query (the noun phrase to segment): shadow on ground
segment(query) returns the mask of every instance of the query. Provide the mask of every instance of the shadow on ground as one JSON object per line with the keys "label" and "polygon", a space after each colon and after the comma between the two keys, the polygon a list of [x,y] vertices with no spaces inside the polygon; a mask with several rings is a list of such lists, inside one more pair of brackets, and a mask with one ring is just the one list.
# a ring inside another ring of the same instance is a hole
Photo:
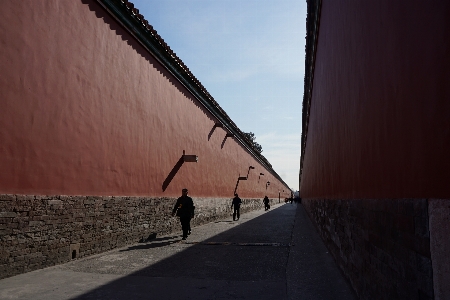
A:
{"label": "shadow on ground", "polygon": [[257,217],[221,233],[198,244],[191,245],[182,243],[179,236],[165,237],[153,240],[149,243],[132,246],[120,251],[133,251],[166,246],[179,243],[181,249],[179,253],[93,290],[73,299],[232,299],[247,293],[249,297],[257,296],[261,299],[269,299],[273,297],[280,297],[286,300],[286,269],[289,253],[289,245],[295,218],[295,206],[282,205]]}
{"label": "shadow on ground", "polygon": [[151,240],[151,242],[148,242],[128,247],[127,249],[123,249],[119,250],[119,252],[123,252],[142,249],[148,249],[162,247],[176,243],[178,243],[181,239],[182,235],[180,234],[181,235],[176,235],[172,236],[157,238]]}

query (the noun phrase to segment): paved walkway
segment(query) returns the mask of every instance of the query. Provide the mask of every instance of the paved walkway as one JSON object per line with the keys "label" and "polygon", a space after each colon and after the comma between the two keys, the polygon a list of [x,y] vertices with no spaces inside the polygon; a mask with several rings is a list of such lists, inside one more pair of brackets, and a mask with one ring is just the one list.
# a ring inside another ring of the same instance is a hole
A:
{"label": "paved walkway", "polygon": [[142,243],[52,267],[0,280],[0,299],[31,299],[35,300],[70,299],[248,299],[355,299],[353,292],[337,267],[314,228],[301,205],[293,204],[280,204],[274,206],[268,211],[261,210],[243,214],[239,221],[224,220],[193,228],[192,233],[186,241],[181,241],[181,235],[161,236],[147,243]]}

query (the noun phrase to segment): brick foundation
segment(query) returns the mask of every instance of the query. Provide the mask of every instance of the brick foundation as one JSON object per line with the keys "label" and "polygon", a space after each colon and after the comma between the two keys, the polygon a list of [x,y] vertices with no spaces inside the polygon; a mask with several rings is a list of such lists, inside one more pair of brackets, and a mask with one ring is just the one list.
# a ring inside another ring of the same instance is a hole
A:
{"label": "brick foundation", "polygon": [[[88,256],[131,244],[147,238],[151,233],[164,234],[181,231],[181,227],[177,218],[170,216],[176,198],[122,197],[73,196],[0,195],[0,279],[42,268],[66,262],[74,259]],[[207,198],[193,198],[196,207],[195,216],[192,222],[194,226],[225,218],[230,218],[231,212],[231,199]],[[262,199],[244,199],[241,208],[242,213],[263,208]]]}
{"label": "brick foundation", "polygon": [[430,251],[430,238],[428,214],[428,203],[426,199],[380,199],[358,200],[332,200],[302,199],[302,203],[329,250],[361,299],[433,299],[433,274]]}

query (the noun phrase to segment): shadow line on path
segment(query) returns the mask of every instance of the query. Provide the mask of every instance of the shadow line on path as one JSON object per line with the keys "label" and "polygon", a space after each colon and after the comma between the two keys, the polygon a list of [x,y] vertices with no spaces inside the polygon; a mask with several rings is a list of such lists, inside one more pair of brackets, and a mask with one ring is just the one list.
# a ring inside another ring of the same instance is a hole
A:
{"label": "shadow line on path", "polygon": [[[173,255],[146,267],[72,299],[105,299],[114,295],[113,299],[130,299],[148,296],[148,292],[152,291],[156,293],[150,299],[179,299],[174,291],[173,283],[159,284],[154,283],[163,278],[179,281],[195,282],[199,280],[197,284],[193,284],[189,287],[196,296],[191,298],[181,297],[183,299],[210,299],[221,296],[226,299],[232,298],[224,287],[216,289],[213,297],[211,289],[204,288],[206,279],[213,286],[219,282],[238,282],[256,282],[263,281],[285,286],[286,274],[286,269],[289,253],[289,247],[268,247],[269,244],[289,245],[295,216],[295,209],[282,205],[255,218],[234,227],[197,244],[192,245]],[[285,288],[269,291],[270,284],[258,292],[260,299],[270,299],[274,297],[287,300]],[[153,247],[153,241],[145,245],[135,245],[123,251],[146,249],[171,245],[179,241],[157,241]],[[220,246],[220,243],[234,243],[234,247]],[[212,247],[206,243],[216,243],[217,247]],[[135,283],[139,281],[146,282],[139,285]],[[251,243],[255,246],[248,247]]]}

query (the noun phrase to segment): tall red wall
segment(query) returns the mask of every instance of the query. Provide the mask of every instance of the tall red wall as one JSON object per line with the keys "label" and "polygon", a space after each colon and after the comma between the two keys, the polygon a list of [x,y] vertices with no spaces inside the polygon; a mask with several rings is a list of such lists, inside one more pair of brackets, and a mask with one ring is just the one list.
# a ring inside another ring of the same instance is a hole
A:
{"label": "tall red wall", "polygon": [[[448,299],[450,295],[450,260],[448,256],[450,243],[443,232],[450,227],[449,211],[450,179],[450,100],[450,1],[401,1],[379,0],[355,1],[320,1],[308,0],[310,28],[314,28],[314,9],[320,8],[317,46],[313,75],[313,84],[300,184],[302,203],[331,253],[361,299]],[[308,37],[310,50],[315,33],[309,32]]]}
{"label": "tall red wall", "polygon": [[300,190],[303,198],[406,198],[447,197],[450,193],[450,122],[450,24],[448,20],[450,13],[450,1],[404,1],[374,0],[370,1],[326,1],[322,3],[309,122]]}
{"label": "tall red wall", "polygon": [[[125,195],[178,196],[182,187],[188,187],[195,197],[231,197],[239,175],[246,176],[250,165],[254,166],[247,181],[240,181],[238,191],[241,197],[278,197],[278,191],[286,190],[284,197],[288,196],[288,189],[265,169],[231,137],[223,143],[226,132],[220,128],[212,129],[216,121],[183,86],[95,1],[54,0],[50,1],[3,1],[0,13],[0,135],[0,194],[59,195]],[[162,187],[184,151],[199,156],[199,163],[183,163],[164,192]],[[272,182],[266,190],[266,181]],[[258,180],[259,173],[266,174]]]}

